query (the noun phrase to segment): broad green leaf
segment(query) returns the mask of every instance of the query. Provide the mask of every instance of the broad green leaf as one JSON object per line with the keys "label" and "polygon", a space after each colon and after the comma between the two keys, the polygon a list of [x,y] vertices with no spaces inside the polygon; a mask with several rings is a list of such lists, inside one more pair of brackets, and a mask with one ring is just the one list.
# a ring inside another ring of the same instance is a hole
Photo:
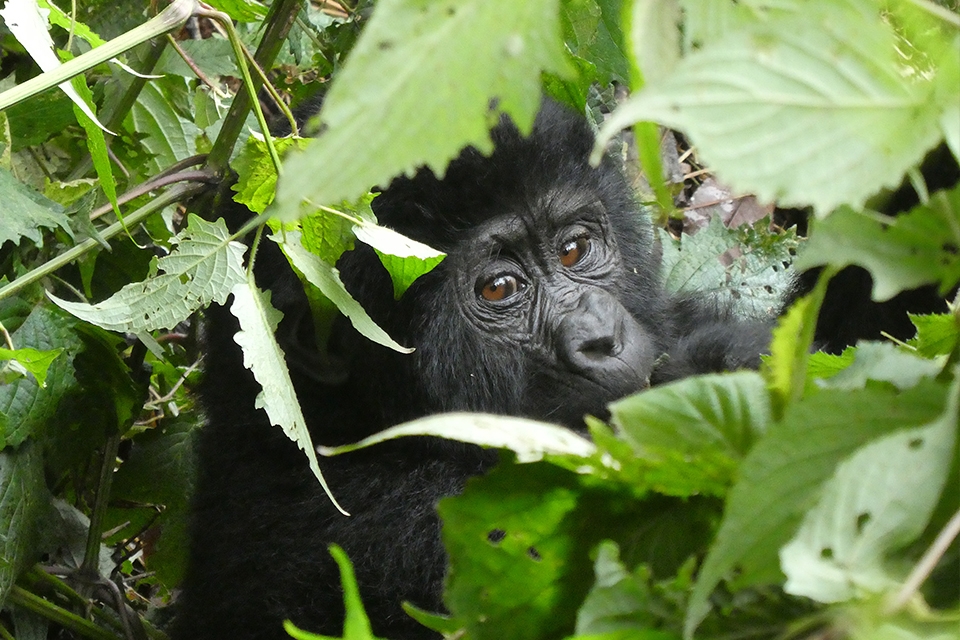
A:
{"label": "broad green leaf", "polygon": [[231,312],[240,321],[240,330],[233,338],[243,349],[243,365],[251,370],[262,389],[255,401],[255,407],[264,409],[272,424],[280,427],[289,438],[297,444],[307,457],[311,469],[331,501],[338,510],[347,515],[331,493],[319,468],[313,443],[293,387],[282,350],[276,341],[274,333],[283,314],[271,306],[269,292],[261,292],[252,281],[252,275],[250,281],[244,280],[235,285],[232,291],[234,301],[230,308]]}
{"label": "broad green leaf", "polygon": [[96,304],[69,302],[48,293],[49,297],[58,305],[79,318],[108,330],[131,333],[148,332],[164,328],[173,328],[195,311],[206,306],[213,301],[223,304],[234,286],[245,279],[242,259],[246,246],[229,240],[229,234],[222,219],[210,223],[191,213],[188,226],[171,241],[177,246],[171,253],[157,260],[152,273],[145,281],[126,285],[110,298]]}
{"label": "broad green leaf", "polygon": [[488,447],[507,448],[517,453],[517,462],[526,463],[541,460],[545,455],[587,457],[596,453],[596,447],[588,440],[564,427],[522,418],[470,413],[451,413],[431,416],[389,428],[354,444],[335,447],[318,447],[321,455],[335,455],[352,451],[395,438],[411,436],[437,436]]}
{"label": "broad green leaf", "polygon": [[823,603],[843,602],[867,593],[879,593],[895,587],[903,578],[884,564],[888,555],[912,542],[923,532],[944,486],[954,453],[957,434],[957,400],[959,385],[955,381],[946,411],[930,425],[891,434],[863,446],[838,466],[832,478],[825,484],[818,503],[806,515],[796,536],[780,550],[781,565],[787,579],[784,589],[789,593],[808,597]]}
{"label": "broad green leaf", "polygon": [[[505,638],[535,640],[560,637],[573,630],[576,607],[582,600],[588,586],[581,578],[590,574],[589,550],[606,527],[614,525],[614,517],[603,519],[602,498],[586,503],[573,473],[549,465],[535,463],[531,465],[502,465],[484,477],[471,480],[461,496],[441,499],[438,509],[443,521],[442,537],[450,559],[446,585],[445,602],[453,617],[466,626],[468,637],[478,640],[501,640]],[[578,506],[594,507],[592,529],[587,523],[592,520]]]}
{"label": "broad green leaf", "polygon": [[355,225],[350,219],[333,214],[326,211],[320,211],[301,218],[299,224],[302,233],[301,240],[304,247],[327,264],[333,266],[344,252],[353,249],[355,237],[353,230]]}
{"label": "broad green leaf", "polygon": [[8,447],[0,452],[0,602],[4,602],[11,587],[21,571],[37,560],[38,524],[48,505],[48,496],[43,473],[43,460],[40,446],[33,442],[26,442],[16,449]]}
{"label": "broad green leaf", "polygon": [[636,121],[653,121],[687,132],[703,159],[735,190],[789,206],[813,206],[818,214],[825,214],[841,204],[859,205],[882,187],[897,185],[908,168],[915,165],[940,138],[939,121],[942,112],[931,98],[932,82],[906,78],[898,66],[893,32],[876,13],[869,19],[838,4],[828,11],[817,12],[752,24],[685,58],[665,81],[645,88],[618,109],[600,131],[598,150],[618,130]]}
{"label": "broad green leaf", "polygon": [[425,165],[441,176],[448,162],[467,144],[489,153],[492,147],[488,129],[498,121],[499,113],[509,113],[522,131],[530,131],[539,103],[540,76],[543,71],[564,75],[570,72],[561,38],[558,0],[384,0],[379,3],[326,98],[320,115],[321,131],[308,151],[288,157],[277,197],[282,219],[296,218],[303,198],[320,205],[355,199],[377,184],[386,185],[392,177]]}
{"label": "broad green leaf", "polygon": [[351,322],[358,332],[377,343],[402,353],[411,353],[413,349],[399,345],[381,328],[373,321],[362,307],[347,291],[336,268],[328,264],[302,246],[299,232],[287,231],[283,237],[271,236],[271,239],[277,242],[290,262],[306,281],[319,289],[321,293],[334,303],[337,307]]}
{"label": "broad green leaf", "polygon": [[960,278],[960,256],[956,252],[957,231],[960,227],[960,187],[932,194],[928,204],[917,206],[907,213],[891,219],[871,211],[859,211],[843,206],[825,219],[816,221],[805,249],[795,262],[796,268],[802,270],[825,264],[840,266],[855,264],[870,270],[873,280],[872,298],[879,301],[888,300],[901,291],[932,283],[946,290],[955,285]]}
{"label": "broad green leaf", "polygon": [[394,287],[394,297],[398,300],[415,280],[432,269],[441,262],[446,255],[424,244],[406,237],[388,228],[367,222],[352,227],[357,239],[374,248],[384,266],[390,274]]}
{"label": "broad green leaf", "polygon": [[630,18],[630,36],[629,41],[634,60],[642,76],[644,83],[656,83],[668,77],[680,59],[680,27],[681,9],[679,0],[638,0],[632,3],[632,12]]}
{"label": "broad green leaf", "polygon": [[673,450],[685,454],[695,454],[705,451],[717,451],[736,459],[746,454],[756,438],[765,431],[770,420],[769,398],[764,380],[756,372],[739,372],[725,375],[716,374],[690,378],[648,390],[610,404],[612,422],[622,430],[624,438],[639,452],[650,449],[657,451]]}
{"label": "broad green leaf", "polygon": [[[179,41],[178,45],[187,55],[192,62],[210,77],[223,76],[241,77],[232,46],[227,38],[214,35],[203,39],[190,39]],[[195,71],[188,66],[178,51],[170,47],[165,49],[152,71],[153,74],[173,74],[192,79],[196,77]]]}
{"label": "broad green leaf", "polygon": [[885,387],[870,387],[855,391],[826,390],[788,406],[782,421],[773,425],[748,454],[740,468],[740,479],[729,494],[722,523],[701,569],[689,603],[685,625],[685,637],[689,638],[710,607],[708,598],[721,580],[738,576],[730,588],[778,582],[782,579],[778,567],[777,552],[792,536],[826,480],[833,475],[838,464],[867,442],[904,428],[928,424],[942,414],[948,388],[926,380],[913,389],[901,392]]}
{"label": "broad green leaf", "polygon": [[[0,361],[9,361],[16,362],[25,372],[29,372],[36,380],[40,387],[45,387],[46,374],[53,361],[63,352],[62,348],[41,351],[30,348],[23,348],[12,350],[0,348]],[[0,384],[5,384],[9,381],[4,380],[2,369],[0,369]]]}
{"label": "broad green leaf", "polygon": [[38,228],[61,228],[71,234],[68,218],[64,215],[62,206],[44,197],[21,183],[7,170],[0,168],[0,196],[5,204],[0,209],[0,245],[9,240],[18,243],[21,237],[26,237],[38,245],[42,245],[42,235]]}
{"label": "broad green leaf", "polygon": [[960,56],[956,55],[960,47],[960,36],[957,36],[946,48],[946,53],[943,57],[937,79],[937,100],[943,110],[940,120],[940,124],[945,141],[951,150],[955,159],[960,163],[960,102],[955,97],[960,94]]}
{"label": "broad green leaf", "polygon": [[149,161],[157,172],[165,169],[176,162],[196,154],[196,139],[202,131],[195,124],[181,116],[170,99],[161,88],[163,80],[154,80],[145,85],[131,111],[132,129],[145,136],[142,141],[144,148],[155,157]]}

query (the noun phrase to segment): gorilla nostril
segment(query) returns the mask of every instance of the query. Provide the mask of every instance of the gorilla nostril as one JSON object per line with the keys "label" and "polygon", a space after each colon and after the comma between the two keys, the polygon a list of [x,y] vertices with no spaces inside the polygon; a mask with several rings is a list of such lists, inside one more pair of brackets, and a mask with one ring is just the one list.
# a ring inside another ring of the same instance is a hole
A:
{"label": "gorilla nostril", "polygon": [[578,352],[590,359],[601,359],[615,355],[617,350],[617,345],[612,336],[606,336],[587,340],[578,348]]}

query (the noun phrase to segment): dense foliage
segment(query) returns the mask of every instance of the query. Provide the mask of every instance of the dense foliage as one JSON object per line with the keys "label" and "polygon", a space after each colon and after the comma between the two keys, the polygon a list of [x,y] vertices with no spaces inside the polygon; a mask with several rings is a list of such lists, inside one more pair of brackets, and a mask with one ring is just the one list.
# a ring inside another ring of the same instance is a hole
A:
{"label": "dense foliage", "polygon": [[[334,263],[358,238],[376,249],[393,277],[397,296],[443,256],[377,225],[369,206],[371,187],[424,164],[440,172],[465,144],[489,151],[488,129],[502,111],[528,131],[544,90],[601,123],[597,150],[623,154],[628,172],[642,166],[637,195],[673,234],[662,233],[665,282],[739,300],[744,314],[774,310],[789,284],[784,269],[798,243],[793,232],[769,231],[769,219],[729,229],[714,219],[692,236],[675,231],[707,206],[690,191],[719,194],[717,213],[748,200],[810,209],[811,230],[796,259],[800,268],[826,266],[819,286],[783,314],[762,371],[699,376],[615,402],[609,424],[590,418],[591,441],[547,424],[465,415],[430,417],[381,436],[433,433],[504,449],[501,466],[439,505],[450,562],[445,617],[410,610],[418,619],[455,637],[504,639],[742,637],[956,638],[960,617],[959,321],[955,313],[914,317],[918,335],[908,342],[864,343],[839,355],[811,354],[813,327],[828,276],[853,263],[869,269],[878,301],[927,283],[950,295],[960,279],[960,185],[929,194],[918,164],[938,144],[960,159],[960,12],[952,0],[464,0],[216,1],[177,0],[157,15],[136,0],[79,3],[72,14],[44,0],[7,0],[0,14],[0,335],[0,638],[51,638],[60,627],[90,638],[161,637],[166,607],[183,570],[185,514],[192,470],[190,441],[202,420],[191,391],[203,369],[197,342],[198,314],[232,295],[247,363],[263,386],[262,407],[301,448],[321,483],[323,476],[273,333],[278,314],[249,274],[257,243],[278,242],[305,283],[321,340],[334,314],[343,313],[370,339],[402,351],[345,291]],[[261,216],[233,235],[212,212],[209,194],[231,169],[238,174],[234,197]],[[315,103],[324,99],[316,138],[270,138],[260,102],[296,131],[287,104]],[[343,553],[332,550],[342,569],[349,612],[345,638],[372,638]],[[905,176],[921,203],[894,219],[876,212]],[[679,143],[657,124],[682,132]],[[253,247],[239,242],[258,229]]]}

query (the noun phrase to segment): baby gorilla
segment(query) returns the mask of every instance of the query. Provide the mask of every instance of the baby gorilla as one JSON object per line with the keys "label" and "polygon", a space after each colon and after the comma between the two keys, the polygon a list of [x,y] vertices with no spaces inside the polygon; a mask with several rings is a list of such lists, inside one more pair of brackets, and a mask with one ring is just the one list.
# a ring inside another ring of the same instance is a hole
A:
{"label": "baby gorilla", "polygon": [[[770,338],[768,321],[745,322],[702,299],[670,296],[661,287],[652,231],[613,161],[588,166],[594,136],[583,119],[553,102],[544,103],[531,136],[524,138],[506,118],[492,132],[496,151],[489,158],[467,148],[440,179],[428,170],[394,181],[373,203],[380,223],[447,253],[447,258],[395,302],[391,280],[373,251],[363,245],[343,256],[339,265],[346,285],[373,318],[401,343],[417,349],[404,356],[363,339],[345,320],[336,326],[324,357],[314,345],[308,305],[288,267],[274,247],[265,247],[257,263],[259,282],[274,290],[273,301],[286,315],[278,333],[315,443],[350,443],[394,424],[437,412],[463,410],[531,417],[582,429],[583,414],[604,415],[606,403],[647,386],[697,373],[755,367]],[[298,449],[253,406],[258,389],[232,339],[237,324],[223,307],[208,311],[206,369],[203,398],[210,419],[200,437],[200,471],[193,508],[191,559],[173,637],[182,640],[284,638],[281,621],[287,619],[308,630],[337,636],[342,632],[343,609],[338,570],[326,550],[329,543],[341,544],[353,561],[362,596],[377,635],[394,639],[435,638],[401,610],[403,600],[439,612],[446,563],[435,506],[439,498],[461,491],[466,479],[490,468],[497,456],[477,447],[431,438],[407,438],[320,462],[330,487],[351,516],[339,515],[324,494]]]}

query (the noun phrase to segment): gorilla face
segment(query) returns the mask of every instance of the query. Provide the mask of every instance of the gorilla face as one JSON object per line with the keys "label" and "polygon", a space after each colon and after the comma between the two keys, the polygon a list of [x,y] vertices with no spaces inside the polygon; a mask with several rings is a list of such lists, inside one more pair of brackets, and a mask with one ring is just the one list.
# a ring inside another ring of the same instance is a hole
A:
{"label": "gorilla face", "polygon": [[[530,206],[496,215],[477,225],[449,248],[440,276],[446,286],[436,287],[432,281],[419,291],[436,293],[428,300],[422,292],[418,303],[433,311],[414,342],[420,354],[415,368],[421,371],[442,371],[442,380],[431,381],[442,393],[433,398],[444,409],[495,411],[581,425],[584,413],[600,414],[607,402],[647,386],[657,351],[656,342],[619,301],[626,267],[603,203],[591,192],[554,190]],[[444,363],[455,362],[464,367],[458,373]]]}

